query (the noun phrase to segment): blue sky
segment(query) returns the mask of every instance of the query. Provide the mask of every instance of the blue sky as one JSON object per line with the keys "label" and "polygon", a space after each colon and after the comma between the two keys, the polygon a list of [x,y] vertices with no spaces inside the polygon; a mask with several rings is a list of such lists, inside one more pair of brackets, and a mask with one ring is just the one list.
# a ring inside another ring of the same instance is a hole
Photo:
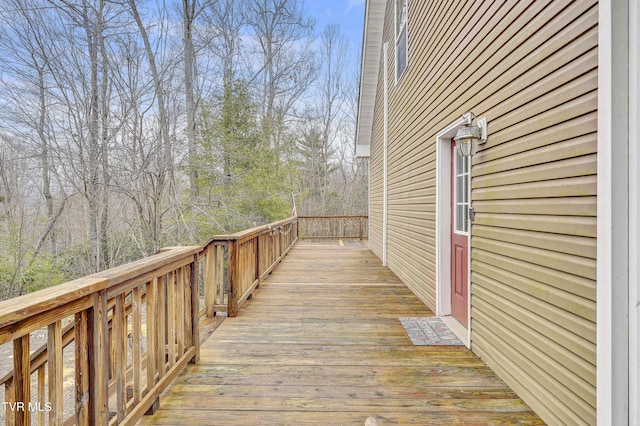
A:
{"label": "blue sky", "polygon": [[317,27],[320,32],[327,24],[334,23],[339,24],[343,34],[352,41],[354,47],[359,50],[361,48],[364,17],[364,12],[365,0],[306,0],[305,5],[311,15],[317,19]]}

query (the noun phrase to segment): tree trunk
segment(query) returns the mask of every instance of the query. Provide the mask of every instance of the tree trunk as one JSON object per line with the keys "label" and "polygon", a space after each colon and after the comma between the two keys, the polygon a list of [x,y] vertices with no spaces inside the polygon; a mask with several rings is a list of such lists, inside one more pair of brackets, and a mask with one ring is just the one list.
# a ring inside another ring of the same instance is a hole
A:
{"label": "tree trunk", "polygon": [[47,218],[49,225],[48,229],[50,229],[49,233],[50,251],[52,255],[56,255],[56,236],[54,226],[55,219],[54,212],[54,206],[53,197],[51,191],[50,172],[49,145],[47,136],[45,132],[46,114],[46,108],[45,87],[43,70],[38,68],[39,99],[40,103],[39,108],[40,108],[37,129],[41,144],[40,155],[41,169],[43,185],[43,194],[45,201],[47,213]]}
{"label": "tree trunk", "polygon": [[99,66],[99,49],[97,38],[102,30],[101,16],[98,16],[97,22],[93,23],[89,17],[88,2],[84,0],[82,4],[83,23],[87,38],[87,42],[90,64],[90,98],[88,116],[89,132],[88,151],[89,155],[88,162],[88,178],[86,182],[86,194],[88,202],[89,230],[89,238],[91,246],[93,270],[98,272],[101,264],[99,241],[99,180],[98,171],[100,163],[100,108],[100,93],[98,80]]}
{"label": "tree trunk", "polygon": [[195,17],[196,0],[183,0],[183,31],[184,53],[184,68],[185,94],[187,121],[186,134],[187,138],[189,162],[188,166],[189,170],[189,177],[191,193],[191,197],[197,197],[199,194],[198,179],[198,170],[195,163],[197,158],[196,145],[195,110],[194,87],[195,53],[194,48],[192,27]]}
{"label": "tree trunk", "polygon": [[100,161],[102,186],[101,191],[101,214],[99,224],[99,241],[101,265],[101,269],[106,269],[114,266],[111,261],[109,253],[108,224],[109,213],[110,177],[109,157],[108,146],[110,137],[109,132],[109,79],[108,54],[106,50],[104,36],[102,32],[102,19],[104,3],[101,0],[100,11],[100,29],[97,33],[101,55],[101,74],[102,78],[101,85],[101,144]]}

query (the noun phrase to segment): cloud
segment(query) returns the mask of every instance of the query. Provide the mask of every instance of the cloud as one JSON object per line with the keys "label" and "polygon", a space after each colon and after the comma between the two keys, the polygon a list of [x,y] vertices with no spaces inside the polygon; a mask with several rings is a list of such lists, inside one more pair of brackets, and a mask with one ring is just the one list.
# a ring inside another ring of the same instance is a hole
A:
{"label": "cloud", "polygon": [[354,8],[362,9],[363,8],[365,4],[365,0],[348,0],[348,4],[345,13],[348,13]]}

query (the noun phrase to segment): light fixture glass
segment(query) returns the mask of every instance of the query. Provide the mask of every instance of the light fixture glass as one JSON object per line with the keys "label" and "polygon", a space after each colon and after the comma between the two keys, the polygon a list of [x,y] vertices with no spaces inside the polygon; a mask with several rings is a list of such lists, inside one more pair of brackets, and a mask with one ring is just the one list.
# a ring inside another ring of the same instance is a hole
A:
{"label": "light fixture glass", "polygon": [[468,112],[463,115],[463,119],[465,120],[465,124],[457,130],[454,140],[456,144],[456,147],[460,156],[473,156],[477,151],[480,141],[486,141],[486,137],[482,126],[478,124],[473,124],[475,117],[473,113]]}
{"label": "light fixture glass", "polygon": [[474,155],[477,151],[478,142],[481,136],[480,130],[478,126],[470,126],[466,125],[460,128],[459,128],[454,138],[456,143],[456,147],[460,156],[469,156]]}

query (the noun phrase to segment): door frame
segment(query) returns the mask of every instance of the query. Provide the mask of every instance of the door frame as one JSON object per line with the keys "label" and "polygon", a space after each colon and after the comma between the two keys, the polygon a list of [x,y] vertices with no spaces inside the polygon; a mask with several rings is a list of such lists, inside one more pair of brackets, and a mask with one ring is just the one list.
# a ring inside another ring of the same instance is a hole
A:
{"label": "door frame", "polygon": [[[451,140],[455,135],[457,130],[464,125],[465,121],[462,116],[437,133],[436,138],[436,264],[436,315],[443,317],[451,316],[451,295],[452,291],[451,274],[451,207],[452,171]],[[467,347],[471,350],[471,229],[467,236],[469,246],[468,255],[467,294],[468,312],[466,336],[458,336]]]}

